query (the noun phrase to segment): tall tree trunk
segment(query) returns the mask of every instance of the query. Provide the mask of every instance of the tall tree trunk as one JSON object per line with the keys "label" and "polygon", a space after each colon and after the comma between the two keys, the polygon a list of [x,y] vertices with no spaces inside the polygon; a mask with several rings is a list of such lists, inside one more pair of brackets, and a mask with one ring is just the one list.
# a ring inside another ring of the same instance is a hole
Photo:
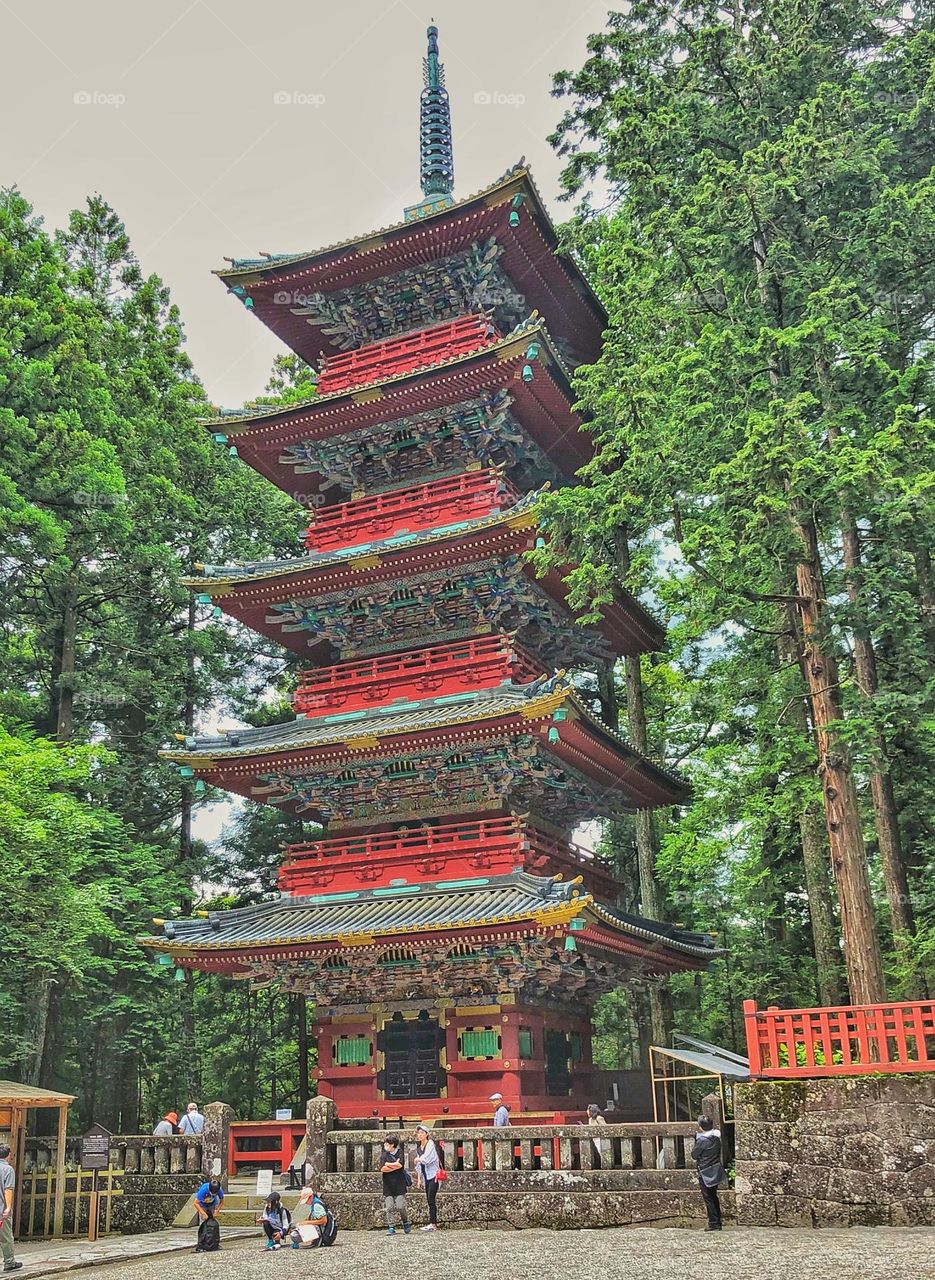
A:
{"label": "tall tree trunk", "polygon": [[[656,862],[658,854],[658,834],[652,810],[640,809],[635,814],[635,827],[642,913],[651,919],[662,921],[666,916],[656,874]],[[644,755],[649,755],[648,733],[639,654],[625,656],[624,661],[628,734],[637,751]],[[652,985],[649,990],[649,996],[653,1041],[659,1046],[668,1046],[673,1028],[673,1009],[671,995],[667,985]],[[620,529],[615,532],[615,559],[618,572],[625,578],[630,568],[630,556],[626,530]]]}
{"label": "tall tree trunk", "polygon": [[[910,994],[923,995],[924,986],[915,962],[914,945],[915,923],[896,807],[888,750],[882,733],[874,727],[869,743],[872,756],[870,783],[872,804],[894,945],[910,981]],[[862,599],[862,557],[858,526],[846,494],[840,494],[841,534],[848,600],[851,607],[855,666],[858,688],[872,718],[879,685],[876,655]],[[827,363],[820,358],[817,371],[823,400],[827,408],[831,395],[831,381]],[[826,433],[829,446],[833,447],[841,434],[829,415]]]}
{"label": "tall tree trunk", "polygon": [[919,605],[930,661],[935,664],[935,576],[932,569],[931,556],[928,545],[920,541],[913,546],[912,552],[919,597]]}
{"label": "tall tree trunk", "polygon": [[597,681],[601,713],[601,717],[606,724],[615,729],[619,728],[619,706],[616,689],[615,665],[612,661],[597,667]]}
{"label": "tall tree trunk", "polygon": [[[895,948],[910,979],[910,994],[920,997],[925,994],[924,982],[917,968],[914,945],[915,923],[907,872],[902,845],[887,747],[881,733],[874,731],[870,744],[873,755],[873,766],[870,781],[875,823]],[[861,556],[858,529],[849,511],[845,506],[842,510],[842,536],[848,598],[854,609],[853,634],[855,665],[858,685],[863,698],[871,707],[879,687],[876,656],[869,630],[861,612],[860,586]]]}
{"label": "tall tree trunk", "polygon": [[309,1047],[307,1005],[306,995],[299,993],[294,998],[297,1022],[298,1084],[300,1111],[301,1116],[305,1116],[306,1106],[310,1096]]}
{"label": "tall tree trunk", "polygon": [[78,596],[76,577],[77,568],[73,567],[64,585],[61,600],[61,621],[57,647],[58,651],[57,674],[53,688],[54,712],[54,734],[59,743],[71,740],[74,728],[74,679],[76,667],[77,604]]}
{"label": "tall tree trunk", "polygon": [[847,748],[834,727],[843,720],[836,661],[823,628],[822,607],[824,592],[816,529],[810,517],[799,509],[793,512],[794,526],[802,544],[802,555],[796,566],[806,679],[808,683],[811,714],[818,744],[818,771],[821,783],[832,868],[838,895],[846,964],[852,1001],[859,1004],[879,1003],[886,999],[882,963],[859,812],[858,799]]}
{"label": "tall tree trunk", "polygon": [[[827,1006],[840,1006],[846,996],[842,977],[839,927],[835,919],[829,875],[829,856],[822,811],[818,803],[809,800],[799,816],[798,823],[817,979],[818,996],[821,1003]],[[780,637],[777,648],[781,667],[797,662],[801,672],[803,684],[807,688],[803,647],[798,642],[797,614],[792,604],[785,607],[789,633]],[[816,742],[804,700],[798,696],[789,707],[788,717],[804,743]]]}

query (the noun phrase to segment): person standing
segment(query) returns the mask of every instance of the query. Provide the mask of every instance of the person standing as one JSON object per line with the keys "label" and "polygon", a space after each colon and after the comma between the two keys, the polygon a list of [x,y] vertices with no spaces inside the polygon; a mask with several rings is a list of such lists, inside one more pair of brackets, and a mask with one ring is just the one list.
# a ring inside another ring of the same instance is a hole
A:
{"label": "person standing", "polygon": [[409,1219],[406,1193],[411,1180],[405,1168],[405,1158],[398,1134],[390,1133],[384,1141],[380,1169],[382,1176],[382,1186],[387,1224],[387,1234],[396,1235],[396,1229],[393,1219],[394,1210],[398,1213],[404,1233],[409,1234],[411,1230],[411,1224]]}
{"label": "person standing", "polygon": [[197,1102],[190,1102],[178,1126],[178,1130],[181,1135],[196,1137],[203,1133],[205,1124],[205,1116],[199,1111]]}
{"label": "person standing", "polygon": [[720,1131],[713,1127],[713,1122],[709,1116],[703,1115],[697,1119],[698,1133],[689,1155],[696,1165],[700,1191],[707,1211],[708,1225],[705,1230],[709,1232],[722,1230],[722,1219],[717,1188],[724,1177]]}
{"label": "person standing", "polygon": [[441,1162],[438,1150],[425,1125],[418,1125],[416,1132],[418,1148],[414,1160],[418,1179],[425,1189],[429,1214],[429,1223],[420,1230],[424,1232],[437,1230],[437,1198],[439,1183],[438,1176]]}
{"label": "person standing", "polygon": [[162,1137],[175,1135],[178,1131],[178,1114],[173,1111],[169,1111],[164,1116],[157,1124],[154,1128],[152,1135]]}
{"label": "person standing", "polygon": [[502,1093],[497,1092],[490,1096],[490,1101],[495,1103],[496,1107],[493,1119],[493,1123],[494,1127],[505,1127],[510,1125],[510,1108],[504,1103]]}
{"label": "person standing", "polygon": [[[588,1107],[588,1126],[606,1126],[606,1121],[597,1104],[591,1103]],[[606,1152],[606,1143],[596,1136],[592,1140],[599,1168],[603,1168],[603,1164]]]}
{"label": "person standing", "polygon": [[11,1150],[10,1145],[0,1143],[0,1251],[2,1255],[4,1272],[11,1272],[22,1268],[24,1264],[15,1260],[14,1251],[13,1220],[15,1192],[15,1172],[9,1161]]}

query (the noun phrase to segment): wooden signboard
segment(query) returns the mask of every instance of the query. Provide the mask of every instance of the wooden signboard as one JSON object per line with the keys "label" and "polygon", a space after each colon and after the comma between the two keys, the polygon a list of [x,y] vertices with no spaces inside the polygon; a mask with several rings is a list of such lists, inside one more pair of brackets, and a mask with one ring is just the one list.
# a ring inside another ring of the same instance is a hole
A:
{"label": "wooden signboard", "polygon": [[98,1170],[106,1170],[109,1166],[109,1155],[112,1133],[102,1126],[95,1124],[80,1138],[80,1165],[83,1170],[93,1170],[92,1190],[90,1198],[88,1239],[96,1242],[98,1235],[99,1197],[98,1186]]}
{"label": "wooden signboard", "polygon": [[80,1165],[83,1170],[96,1170],[107,1169],[109,1165],[109,1152],[112,1133],[102,1126],[95,1124],[86,1133],[81,1136],[80,1145]]}

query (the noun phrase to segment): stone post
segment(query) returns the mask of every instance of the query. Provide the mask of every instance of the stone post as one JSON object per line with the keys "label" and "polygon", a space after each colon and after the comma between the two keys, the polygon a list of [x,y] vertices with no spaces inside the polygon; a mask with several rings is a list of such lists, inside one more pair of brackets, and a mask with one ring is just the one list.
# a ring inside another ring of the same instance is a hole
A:
{"label": "stone post", "polygon": [[204,1107],[205,1123],[202,1139],[203,1143],[202,1156],[202,1171],[206,1178],[219,1178],[226,1190],[229,1169],[228,1164],[230,1124],[233,1117],[233,1110],[229,1105],[219,1102],[213,1102]]}
{"label": "stone post", "polygon": [[712,1121],[713,1127],[723,1131],[724,1114],[719,1094],[711,1093],[703,1097],[701,1107],[701,1114],[709,1117]]}
{"label": "stone post", "polygon": [[309,1100],[307,1110],[305,1166],[314,1185],[321,1176],[328,1171],[327,1164],[327,1134],[337,1126],[337,1111],[334,1101],[330,1098],[319,1096]]}

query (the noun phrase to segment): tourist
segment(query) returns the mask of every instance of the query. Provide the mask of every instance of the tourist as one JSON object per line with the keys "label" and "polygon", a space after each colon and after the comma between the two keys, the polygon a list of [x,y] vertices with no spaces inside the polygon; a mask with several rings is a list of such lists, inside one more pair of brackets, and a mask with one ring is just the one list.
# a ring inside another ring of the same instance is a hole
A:
{"label": "tourist", "polygon": [[[606,1126],[606,1121],[597,1104],[591,1103],[587,1108],[589,1126]],[[591,1141],[596,1154],[598,1168],[602,1168],[608,1143],[595,1136]]]}
{"label": "tourist", "polygon": [[722,1219],[717,1189],[724,1176],[720,1131],[713,1127],[713,1121],[709,1116],[703,1115],[698,1118],[698,1134],[689,1154],[696,1165],[700,1191],[707,1211],[708,1221],[707,1231],[722,1231]]}
{"label": "tourist", "polygon": [[16,1182],[14,1170],[9,1162],[11,1147],[4,1142],[0,1147],[0,1251],[2,1255],[4,1272],[11,1272],[22,1268],[23,1263],[15,1261],[13,1229],[14,1195]]}
{"label": "tourist", "polygon": [[195,1194],[194,1202],[199,1221],[196,1253],[216,1251],[219,1247],[220,1239],[220,1231],[215,1215],[220,1208],[225,1194],[218,1179],[212,1178],[201,1185]]}
{"label": "tourist", "polygon": [[420,1125],[416,1129],[417,1151],[414,1160],[418,1182],[425,1188],[429,1214],[429,1223],[420,1230],[426,1232],[437,1230],[437,1198],[439,1183],[438,1175],[441,1167],[441,1162],[437,1146],[430,1136],[426,1126]]}
{"label": "tourist", "polygon": [[396,1235],[396,1228],[393,1220],[394,1210],[398,1213],[404,1233],[409,1234],[411,1230],[406,1195],[411,1179],[405,1167],[405,1156],[398,1134],[393,1133],[388,1135],[383,1144],[382,1161],[380,1168],[387,1224],[387,1234]]}
{"label": "tourist", "polygon": [[496,1107],[493,1119],[493,1123],[494,1127],[505,1127],[510,1125],[510,1107],[503,1102],[503,1095],[499,1091],[490,1096],[490,1101],[495,1103]]}
{"label": "tourist", "polygon": [[157,1124],[153,1131],[153,1136],[163,1137],[168,1136],[172,1136],[178,1133],[178,1113],[169,1110]]}
{"label": "tourist", "polygon": [[178,1125],[178,1132],[182,1135],[196,1137],[203,1133],[205,1124],[205,1118],[199,1110],[197,1102],[189,1102],[184,1115]]}
{"label": "tourist", "polygon": [[305,1185],[300,1192],[297,1218],[301,1212],[304,1217],[294,1225],[290,1234],[293,1249],[323,1247],[333,1245],[337,1232],[337,1224],[334,1216],[311,1185]]}
{"label": "tourist", "polygon": [[292,1224],[292,1219],[289,1211],[283,1203],[279,1192],[273,1190],[267,1200],[259,1220],[267,1239],[266,1250],[273,1250],[281,1249],[286,1236]]}

